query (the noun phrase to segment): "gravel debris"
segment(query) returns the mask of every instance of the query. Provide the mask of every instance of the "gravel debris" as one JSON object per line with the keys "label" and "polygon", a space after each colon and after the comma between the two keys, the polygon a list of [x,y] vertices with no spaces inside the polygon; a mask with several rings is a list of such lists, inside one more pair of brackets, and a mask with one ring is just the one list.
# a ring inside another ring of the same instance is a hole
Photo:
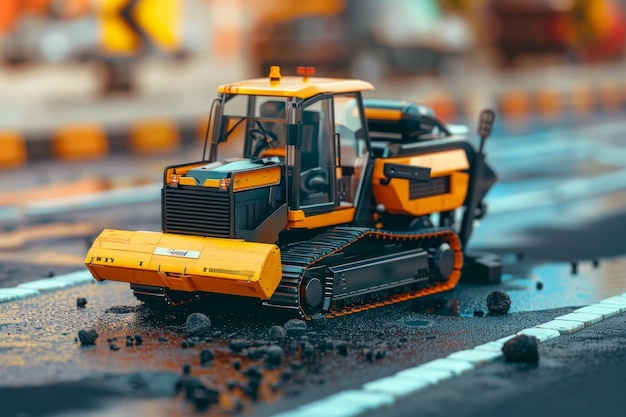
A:
{"label": "gravel debris", "polygon": [[163,343],[168,341],[168,338],[161,336],[158,337],[158,342]]}
{"label": "gravel debris", "polygon": [[78,337],[80,341],[81,345],[86,346],[95,345],[95,342],[99,335],[95,329],[83,329],[78,332]]}
{"label": "gravel debris", "polygon": [[187,332],[189,336],[196,336],[201,337],[210,336],[211,332],[211,322],[209,318],[205,315],[201,313],[192,313],[187,317],[186,322],[186,326]]}
{"label": "gravel debris", "polygon": [[229,342],[229,349],[233,352],[235,353],[239,353],[248,348],[250,344],[248,340],[240,339],[234,339]]}
{"label": "gravel debris", "polygon": [[120,349],[119,346],[118,346],[114,343],[110,343],[109,345],[109,349],[113,351],[118,351]]}
{"label": "gravel debris", "polygon": [[137,346],[142,345],[143,341],[143,337],[139,334],[135,334],[134,337],[136,347]]}
{"label": "gravel debris", "polygon": [[105,313],[120,314],[127,314],[137,312],[139,308],[139,306],[114,306],[105,310]]}
{"label": "gravel debris", "polygon": [[276,325],[275,325],[271,327],[270,328],[268,332],[268,339],[272,342],[276,342],[280,343],[284,342],[286,335],[286,331],[284,327]]}
{"label": "gravel debris", "polygon": [[325,328],[327,324],[327,319],[325,315],[321,313],[315,313],[311,318],[311,322],[312,326],[319,329],[320,328]]}
{"label": "gravel debris", "polygon": [[335,347],[337,351],[338,354],[346,356],[348,352],[348,343],[345,341],[339,341],[335,343]]}
{"label": "gravel debris", "polygon": [[305,321],[297,319],[291,319],[285,323],[284,328],[288,336],[299,336],[305,333],[307,329]]}
{"label": "gravel debris", "polygon": [[204,366],[205,365],[207,365],[211,363],[215,356],[213,350],[209,349],[205,349],[200,352],[200,364]]}
{"label": "gravel debris", "polygon": [[535,364],[539,361],[539,356],[537,347],[538,343],[536,337],[522,334],[515,337],[507,341],[501,349],[506,361]]}
{"label": "gravel debris", "polygon": [[487,306],[490,314],[496,315],[505,314],[509,311],[511,304],[511,300],[509,296],[506,292],[500,290],[496,290],[489,293],[487,297]]}
{"label": "gravel debris", "polygon": [[83,297],[78,297],[76,301],[76,304],[78,308],[85,308],[87,303],[87,299]]}
{"label": "gravel debris", "polygon": [[266,364],[273,366],[277,366],[281,364],[282,358],[284,354],[284,350],[280,346],[276,345],[270,345],[266,350]]}

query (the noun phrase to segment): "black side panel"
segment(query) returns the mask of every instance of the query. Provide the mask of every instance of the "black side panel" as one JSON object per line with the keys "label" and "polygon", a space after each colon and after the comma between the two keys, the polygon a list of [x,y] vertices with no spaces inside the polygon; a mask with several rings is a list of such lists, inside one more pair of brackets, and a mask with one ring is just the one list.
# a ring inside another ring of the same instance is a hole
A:
{"label": "black side panel", "polygon": [[335,284],[335,292],[333,299],[338,300],[356,295],[407,284],[422,281],[427,281],[429,277],[429,268],[427,252],[419,248],[399,255],[394,254],[381,256],[347,264],[330,267]]}

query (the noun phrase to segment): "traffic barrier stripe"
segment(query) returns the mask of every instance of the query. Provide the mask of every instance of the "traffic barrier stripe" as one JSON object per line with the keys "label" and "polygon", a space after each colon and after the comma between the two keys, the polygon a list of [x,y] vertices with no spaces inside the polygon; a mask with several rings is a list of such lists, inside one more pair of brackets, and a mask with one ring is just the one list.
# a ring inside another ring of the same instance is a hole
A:
{"label": "traffic barrier stripe", "polygon": [[593,94],[590,87],[586,85],[578,85],[572,88],[570,97],[572,110],[578,115],[586,115],[591,113],[594,107],[595,103]]}
{"label": "traffic barrier stripe", "polygon": [[27,154],[25,142],[21,134],[15,131],[5,131],[0,133],[0,168],[7,168],[16,167],[24,164],[27,160]]}
{"label": "traffic barrier stripe", "polygon": [[109,152],[109,145],[106,133],[100,124],[78,124],[76,125],[70,125],[59,128],[53,136],[53,152],[54,156],[62,160],[82,160],[97,159],[105,157]]}
{"label": "traffic barrier stripe", "polygon": [[[454,122],[464,116],[466,120],[474,120],[480,110],[485,107],[497,106],[498,120],[505,124],[510,132],[526,129],[526,121],[533,115],[553,119],[571,113],[578,116],[590,113],[595,110],[614,111],[623,110],[626,105],[626,85],[613,81],[607,81],[602,84],[591,85],[581,84],[559,90],[553,87],[535,91],[525,91],[521,89],[514,89],[498,94],[472,91],[462,96],[444,92],[438,92],[414,98],[418,102],[431,106],[438,117],[447,122]],[[176,120],[160,119],[139,121],[126,128],[123,134],[128,142],[121,142],[122,147],[115,138],[107,138],[105,126],[96,124],[69,125],[58,129],[48,140],[52,140],[52,144],[42,142],[41,149],[49,149],[42,158],[67,160],[90,159],[100,158],[112,152],[117,152],[118,148],[133,154],[145,155],[166,154],[177,150],[184,144],[180,133],[184,125],[180,125]],[[24,132],[0,131],[0,169],[21,165],[32,159],[40,160],[42,155],[29,155],[29,148],[24,137]],[[199,143],[203,143],[206,133],[208,117],[201,117],[195,123],[194,132]]]}
{"label": "traffic barrier stripe", "polygon": [[560,92],[552,88],[546,88],[538,91],[536,95],[536,101],[538,110],[541,116],[553,119],[557,118],[561,114],[562,106],[562,100]]}
{"label": "traffic barrier stripe", "polygon": [[499,104],[500,112],[503,118],[509,118],[515,121],[526,118],[530,113],[532,108],[529,94],[521,90],[511,90],[506,92],[500,97]]}
{"label": "traffic barrier stripe", "polygon": [[612,82],[606,82],[599,87],[598,94],[600,95],[599,100],[602,106],[603,110],[611,112],[619,110],[625,102],[625,94],[624,87]]}
{"label": "traffic barrier stripe", "polygon": [[138,122],[131,127],[130,132],[130,139],[131,149],[135,152],[141,154],[166,154],[177,150],[180,145],[181,138],[176,124],[167,120],[150,120]]}

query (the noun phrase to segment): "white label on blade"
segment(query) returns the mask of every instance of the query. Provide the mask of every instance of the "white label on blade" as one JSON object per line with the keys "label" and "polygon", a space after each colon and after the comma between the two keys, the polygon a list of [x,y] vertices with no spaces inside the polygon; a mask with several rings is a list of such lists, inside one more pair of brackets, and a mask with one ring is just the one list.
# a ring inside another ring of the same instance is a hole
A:
{"label": "white label on blade", "polygon": [[156,247],[153,254],[158,255],[173,256],[178,257],[191,258],[198,259],[200,255],[200,251],[183,250],[179,249],[168,248]]}

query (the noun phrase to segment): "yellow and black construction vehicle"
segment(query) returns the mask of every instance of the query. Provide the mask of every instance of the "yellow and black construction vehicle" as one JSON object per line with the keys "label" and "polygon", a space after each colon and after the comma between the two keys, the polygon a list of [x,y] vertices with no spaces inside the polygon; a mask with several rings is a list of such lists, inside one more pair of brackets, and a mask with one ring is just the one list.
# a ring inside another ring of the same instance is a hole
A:
{"label": "yellow and black construction vehicle", "polygon": [[[492,111],[483,111],[479,128],[480,146],[477,150],[464,135],[456,134],[427,107],[409,101],[364,99],[361,92],[374,89],[370,83],[358,80],[313,77],[312,68],[303,68],[299,76],[281,76],[279,67],[272,67],[270,76],[221,86],[212,105],[202,159],[196,162],[165,167],[162,194],[162,232],[103,230],[86,255],[86,265],[96,279],[128,282],[139,300],[178,304],[201,299],[220,299],[219,294],[254,297],[266,306],[292,310],[307,318],[319,313],[331,317],[448,290],[457,284],[464,264],[464,251],[475,219],[485,213],[483,198],[497,177],[484,160],[483,145],[495,116]],[[500,264],[495,263],[472,270],[500,278]]]}

